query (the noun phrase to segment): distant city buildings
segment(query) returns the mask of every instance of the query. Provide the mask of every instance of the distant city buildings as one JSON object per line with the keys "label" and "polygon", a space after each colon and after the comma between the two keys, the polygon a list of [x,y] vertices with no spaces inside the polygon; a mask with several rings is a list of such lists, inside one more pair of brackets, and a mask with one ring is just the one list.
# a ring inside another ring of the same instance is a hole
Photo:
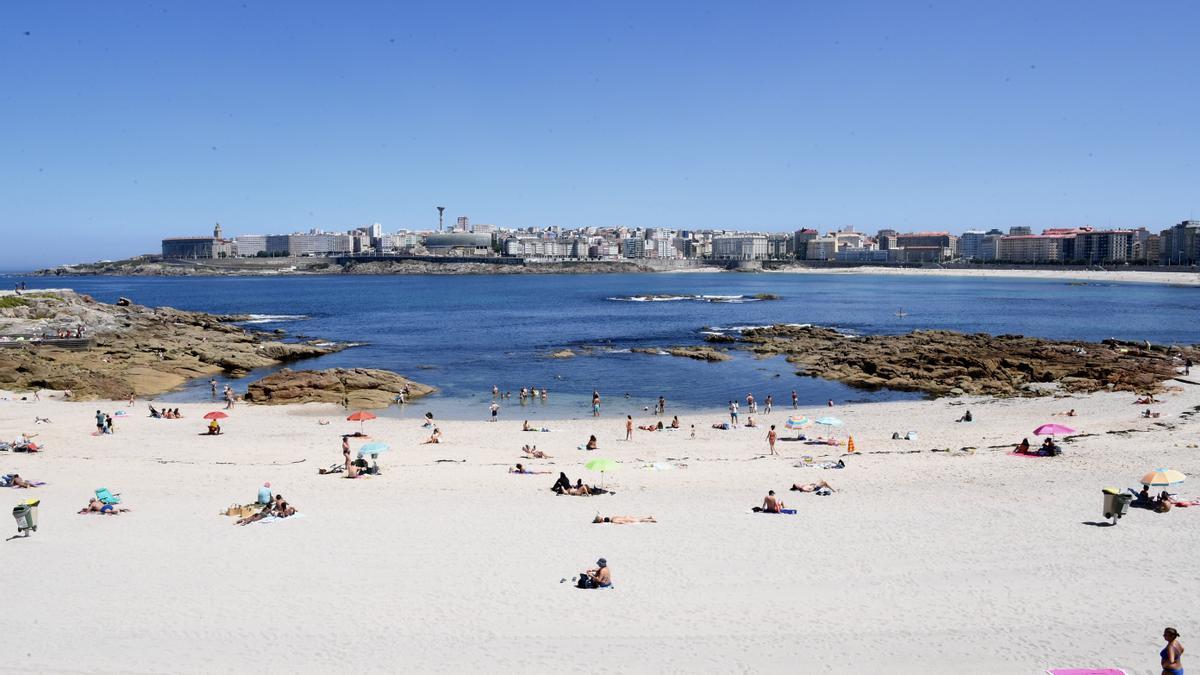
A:
{"label": "distant city buildings", "polygon": [[550,260],[708,260],[724,262],[791,261],[916,264],[955,261],[1037,264],[1140,264],[1195,265],[1200,261],[1200,221],[1184,221],[1153,235],[1146,227],[1103,229],[1089,227],[1051,228],[1035,234],[1029,226],[1012,226],[1005,231],[970,229],[957,236],[948,232],[906,232],[885,228],[870,236],[849,226],[823,233],[817,228],[800,228],[786,234],[686,228],[614,226],[501,228],[491,224],[472,224],[467,216],[459,216],[450,230],[401,230],[388,234],[379,222],[334,233],[317,229],[285,234],[244,234],[227,239],[218,223],[211,236],[166,238],[160,243],[163,259],[196,259],[301,256],[402,255],[471,257],[514,257]]}

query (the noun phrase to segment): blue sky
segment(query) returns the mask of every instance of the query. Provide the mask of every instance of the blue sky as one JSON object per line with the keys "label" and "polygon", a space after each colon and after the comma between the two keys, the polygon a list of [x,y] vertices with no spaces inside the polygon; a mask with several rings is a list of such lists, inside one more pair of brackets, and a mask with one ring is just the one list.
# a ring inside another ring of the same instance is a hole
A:
{"label": "blue sky", "polygon": [[433,225],[439,203],[452,216],[505,226],[622,224],[791,230],[799,226],[922,229],[1078,225],[1163,227],[1200,213],[1200,55],[1195,42],[1200,2],[1070,2],[597,2],[489,3],[147,2],[8,2],[0,4],[0,227],[4,232],[0,270],[153,252],[162,236],[204,233],[218,220],[230,234],[344,228],[379,221],[389,230]]}

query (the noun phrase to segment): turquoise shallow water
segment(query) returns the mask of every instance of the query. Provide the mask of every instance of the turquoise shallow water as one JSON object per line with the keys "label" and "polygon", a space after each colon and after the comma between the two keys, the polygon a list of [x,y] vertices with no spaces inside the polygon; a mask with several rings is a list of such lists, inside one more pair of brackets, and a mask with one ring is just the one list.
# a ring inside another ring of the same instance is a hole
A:
{"label": "turquoise shallow water", "polygon": [[[914,396],[895,392],[867,392],[796,374],[782,359],[758,360],[744,356],[719,364],[626,352],[630,347],[693,344],[703,341],[703,331],[776,323],[812,323],[860,334],[904,332],[916,328],[943,328],[967,332],[1012,333],[1054,338],[1095,340],[1111,337],[1169,343],[1200,343],[1200,289],[1146,284],[1079,284],[1045,280],[802,274],[640,274],[632,275],[221,277],[128,277],[24,278],[30,288],[69,286],[108,302],[125,295],[140,303],[214,312],[263,315],[253,327],[366,344],[307,363],[303,367],[364,366],[390,369],[441,388],[441,395],[392,414],[415,415],[429,408],[442,417],[486,417],[492,384],[513,392],[502,413],[505,417],[561,417],[587,414],[590,392],[598,388],[606,400],[606,413],[639,410],[665,395],[670,409],[716,408],[751,391],[760,399],[770,392],[782,404],[795,388],[803,405],[850,400],[888,400]],[[550,400],[519,408],[516,393],[523,385],[549,388]],[[598,355],[564,359],[546,358],[551,351],[583,345],[601,345]],[[164,398],[185,401],[207,398],[207,386],[191,387]],[[632,299],[650,294],[678,296],[684,299],[651,302]],[[748,301],[756,293],[778,294],[780,301]]]}

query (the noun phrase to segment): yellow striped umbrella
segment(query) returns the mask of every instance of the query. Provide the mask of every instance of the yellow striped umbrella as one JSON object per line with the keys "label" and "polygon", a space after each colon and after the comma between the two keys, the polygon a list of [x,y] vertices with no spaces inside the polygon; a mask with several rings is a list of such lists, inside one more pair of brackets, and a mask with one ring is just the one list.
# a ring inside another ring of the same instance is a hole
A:
{"label": "yellow striped umbrella", "polygon": [[1141,481],[1143,485],[1154,487],[1164,487],[1181,483],[1187,478],[1182,472],[1172,469],[1158,468],[1142,477]]}

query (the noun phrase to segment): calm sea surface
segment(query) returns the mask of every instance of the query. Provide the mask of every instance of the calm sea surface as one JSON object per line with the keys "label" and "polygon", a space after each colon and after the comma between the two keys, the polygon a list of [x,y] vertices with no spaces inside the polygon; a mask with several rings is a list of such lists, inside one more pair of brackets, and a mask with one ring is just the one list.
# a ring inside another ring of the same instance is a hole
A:
{"label": "calm sea surface", "polygon": [[[599,389],[606,402],[605,415],[642,409],[663,394],[670,410],[719,407],[752,391],[760,400],[770,392],[781,405],[795,388],[803,404],[856,400],[890,400],[914,395],[894,392],[867,392],[812,378],[800,377],[781,359],[759,360],[743,356],[717,365],[674,357],[627,353],[630,347],[701,343],[704,330],[727,331],[736,327],[783,323],[808,323],[860,334],[894,333],[923,328],[1092,340],[1113,337],[1168,343],[1200,343],[1200,289],[1146,284],[1082,284],[1045,280],[726,273],[722,274],[246,277],[91,277],[57,278],[23,277],[31,289],[68,286],[110,302],[124,295],[138,303],[212,312],[263,315],[253,328],[286,330],[289,334],[365,343],[358,347],[296,367],[373,367],[389,369],[440,388],[440,395],[391,413],[410,417],[431,409],[443,417],[486,417],[493,384],[514,393],[501,412],[507,418],[569,417],[588,414],[590,391]],[[518,410],[517,391],[523,386],[547,387],[550,398]],[[602,345],[596,355],[564,359],[548,359],[549,352],[583,345]],[[197,384],[164,397],[178,401],[207,399],[207,386]],[[651,294],[681,296],[673,301],[636,301],[629,298]],[[743,301],[709,302],[696,296],[744,296]],[[779,301],[744,301],[758,292],[778,294]]]}

